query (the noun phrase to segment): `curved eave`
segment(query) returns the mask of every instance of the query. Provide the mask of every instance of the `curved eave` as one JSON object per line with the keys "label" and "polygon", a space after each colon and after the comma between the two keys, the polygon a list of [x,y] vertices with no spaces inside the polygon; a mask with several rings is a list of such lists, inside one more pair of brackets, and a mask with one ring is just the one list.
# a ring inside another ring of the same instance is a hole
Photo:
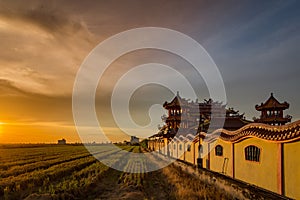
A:
{"label": "curved eave", "polygon": [[233,131],[229,131],[225,129],[220,129],[216,130],[211,134],[214,135],[220,135],[220,137],[219,138],[225,141],[231,142],[235,143],[243,140],[247,138],[258,138],[269,142],[284,143],[300,140],[300,120],[290,124],[282,126],[273,126],[265,124],[257,123],[253,123],[246,125],[243,127],[237,130]]}
{"label": "curved eave", "polygon": [[255,107],[257,111],[259,111],[271,109],[276,109],[274,110],[278,109],[282,109],[284,110],[289,108],[289,104],[287,103],[281,103],[279,104],[278,104],[274,106],[260,105],[256,105]]}

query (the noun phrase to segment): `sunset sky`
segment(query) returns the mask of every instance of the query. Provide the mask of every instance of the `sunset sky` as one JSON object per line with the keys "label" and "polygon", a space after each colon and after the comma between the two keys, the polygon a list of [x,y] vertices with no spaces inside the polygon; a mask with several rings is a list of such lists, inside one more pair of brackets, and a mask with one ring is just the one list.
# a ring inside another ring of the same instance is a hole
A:
{"label": "sunset sky", "polygon": [[[219,69],[225,85],[228,106],[237,109],[249,119],[260,114],[253,107],[266,100],[272,91],[279,101],[286,101],[290,103],[290,109],[285,113],[293,116],[292,122],[300,119],[300,86],[299,82],[300,72],[300,2],[296,0],[282,1],[196,1],[159,0],[149,1],[144,0],[110,1],[35,1],[31,0],[25,1],[0,1],[0,143],[18,143],[55,142],[59,139],[64,138],[69,142],[81,142],[74,126],[72,111],[72,96],[73,86],[77,71],[84,59],[94,47],[102,41],[115,34],[129,29],[141,27],[162,27],[176,30],[188,35],[200,43],[212,57]],[[163,63],[183,69],[189,64],[170,53],[151,50],[142,50],[124,55],[114,62],[107,71],[105,78],[100,81],[104,84],[97,89],[96,106],[99,116],[107,116],[101,122],[112,141],[122,141],[129,137],[119,133],[111,118],[109,97],[114,84],[122,74],[138,64],[153,62]],[[172,94],[166,94],[162,91],[151,92],[147,92],[157,98],[152,99],[147,96],[147,100],[161,103],[172,100]],[[201,79],[198,86],[204,90],[201,100],[209,97]],[[146,112],[137,102],[135,110]]]}

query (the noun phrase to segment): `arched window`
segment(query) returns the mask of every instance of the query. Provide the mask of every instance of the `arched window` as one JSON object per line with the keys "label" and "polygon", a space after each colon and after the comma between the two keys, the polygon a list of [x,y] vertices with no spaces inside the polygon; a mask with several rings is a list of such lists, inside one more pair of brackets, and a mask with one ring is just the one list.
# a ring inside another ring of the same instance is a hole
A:
{"label": "arched window", "polygon": [[190,153],[191,149],[191,145],[189,143],[187,146],[187,151],[189,151]]}
{"label": "arched window", "polygon": [[173,145],[175,151],[176,148],[176,144]]}
{"label": "arched window", "polygon": [[179,150],[182,150],[182,144],[179,145]]}
{"label": "arched window", "polygon": [[260,148],[257,147],[253,145],[249,145],[251,146],[247,146],[245,149],[245,158],[246,160],[259,162],[260,160]]}
{"label": "arched window", "polygon": [[223,147],[221,145],[217,145],[215,148],[215,155],[218,156],[223,156]]}

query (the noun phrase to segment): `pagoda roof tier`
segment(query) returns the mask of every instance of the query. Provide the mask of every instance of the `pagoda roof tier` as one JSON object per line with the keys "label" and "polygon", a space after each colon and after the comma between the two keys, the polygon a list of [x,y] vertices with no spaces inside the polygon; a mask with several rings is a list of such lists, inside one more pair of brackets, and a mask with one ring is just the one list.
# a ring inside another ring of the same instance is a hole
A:
{"label": "pagoda roof tier", "polygon": [[256,110],[260,111],[263,110],[282,110],[287,109],[289,108],[289,104],[286,102],[280,103],[273,95],[273,93],[271,93],[271,95],[268,100],[264,103],[261,103],[261,105],[257,105],[255,106]]}
{"label": "pagoda roof tier", "polygon": [[198,104],[193,102],[188,102],[190,101],[184,98],[182,98],[179,96],[179,92],[177,92],[177,94],[174,98],[170,103],[166,102],[163,105],[163,106],[165,109],[176,108],[180,108],[185,106],[189,106],[189,107],[193,105],[198,106]]}

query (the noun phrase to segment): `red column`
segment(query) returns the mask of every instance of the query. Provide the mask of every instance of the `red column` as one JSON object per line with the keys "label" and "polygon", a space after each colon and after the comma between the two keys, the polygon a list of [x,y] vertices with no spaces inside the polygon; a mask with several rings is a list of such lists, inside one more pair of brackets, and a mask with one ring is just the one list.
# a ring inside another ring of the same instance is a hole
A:
{"label": "red column", "polygon": [[210,153],[211,155],[210,148],[210,143],[208,143],[208,160],[206,168],[210,170]]}
{"label": "red column", "polygon": [[279,143],[278,145],[278,149],[277,153],[278,157],[277,165],[278,163],[277,170],[277,183],[278,193],[282,195],[285,195],[285,191],[284,176],[284,145],[283,143]]}
{"label": "red column", "polygon": [[235,161],[234,163],[235,159],[235,154],[234,143],[232,143],[232,177],[235,178]]}

